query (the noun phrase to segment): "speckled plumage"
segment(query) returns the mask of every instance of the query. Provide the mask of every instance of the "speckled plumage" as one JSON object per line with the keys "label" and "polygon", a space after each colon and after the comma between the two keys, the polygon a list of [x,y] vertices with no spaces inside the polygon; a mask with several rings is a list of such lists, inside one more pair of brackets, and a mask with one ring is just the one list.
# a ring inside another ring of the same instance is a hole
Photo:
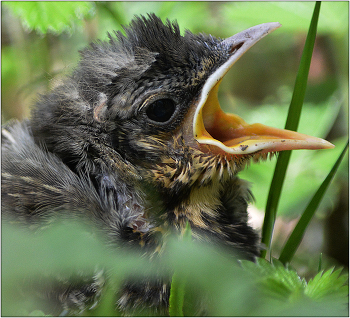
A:
{"label": "speckled plumage", "polygon": [[[21,123],[15,122],[4,126],[2,136],[2,214],[35,224],[64,215],[68,211],[70,215],[80,215],[97,222],[112,243],[130,245],[152,250],[163,243],[156,232],[182,230],[188,220],[195,239],[204,240],[223,245],[241,253],[243,257],[253,259],[259,251],[258,236],[247,224],[247,205],[251,197],[246,183],[235,176],[254,155],[238,156],[206,153],[193,146],[193,142],[185,138],[183,122],[191,112],[191,107],[198,98],[205,82],[214,71],[225,62],[232,49],[222,45],[220,40],[208,35],[194,35],[189,32],[181,36],[177,25],[168,22],[164,25],[156,16],[150,14],[149,18],[137,17],[125,31],[126,37],[119,32],[110,36],[109,42],[96,42],[81,52],[82,59],[73,74],[60,85],[39,99],[33,109],[31,119]],[[169,282],[146,282],[125,283],[124,290],[117,302],[123,310],[133,310],[150,303],[157,310],[164,313],[168,305]],[[175,100],[176,108],[172,120],[166,124],[152,122],[147,118],[146,109],[150,103],[159,98]],[[68,310],[71,304],[61,297],[62,306]]]}

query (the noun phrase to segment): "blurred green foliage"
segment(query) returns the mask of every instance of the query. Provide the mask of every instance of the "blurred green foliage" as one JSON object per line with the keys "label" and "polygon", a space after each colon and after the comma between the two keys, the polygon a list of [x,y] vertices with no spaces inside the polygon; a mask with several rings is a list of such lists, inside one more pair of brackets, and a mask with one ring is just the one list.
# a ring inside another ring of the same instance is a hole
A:
{"label": "blurred green foliage", "polygon": [[[177,20],[183,33],[186,28],[195,33],[204,32],[223,38],[259,23],[278,21],[283,26],[254,47],[236,64],[223,81],[219,97],[223,110],[240,114],[248,123],[259,122],[283,129],[303,46],[314,6],[313,2],[86,2],[53,2],[2,2],[2,121],[30,116],[29,110],[38,93],[44,93],[59,82],[77,63],[79,56],[78,51],[95,39],[107,39],[107,32],[122,30],[122,25],[127,25],[134,15],[154,12],[163,19]],[[303,133],[325,138],[336,145],[336,149],[317,151],[294,151],[287,174],[278,213],[285,221],[297,218],[306,206],[310,198],[329,171],[342,150],[348,135],[348,2],[323,2],[320,15],[318,30],[305,101],[298,130]],[[310,302],[309,296],[310,285],[298,277],[295,271],[278,276],[276,282],[268,275],[262,277],[273,290],[274,295],[280,289],[283,300],[265,295],[266,290],[257,292],[257,307],[247,306],[253,298],[252,292],[258,284],[256,279],[240,269],[238,273],[233,271],[234,265],[223,262],[223,267],[232,268],[218,280],[194,281],[206,290],[212,291],[217,304],[208,311],[213,315],[335,315],[344,315],[343,307],[323,300],[319,303]],[[318,209],[314,223],[318,230],[343,239],[339,232],[348,233],[348,160],[344,160],[335,179]],[[275,164],[275,159],[247,168],[239,174],[241,178],[250,181],[255,199],[254,206],[260,210],[264,209],[269,186]],[[299,269],[306,265],[306,273],[315,272],[312,268],[322,248],[326,253],[336,249],[333,244],[343,246],[337,254],[345,253],[344,259],[348,261],[348,241],[335,241],[328,236],[315,246],[311,241],[317,240],[311,235],[306,241],[293,263]],[[196,258],[188,265],[181,253],[191,259],[192,251],[181,245],[178,252],[174,251],[174,264],[184,260],[186,276],[190,270],[194,276],[217,277],[210,267],[221,268],[219,264],[209,259],[211,251],[204,251],[205,259]],[[47,267],[48,272],[58,266],[67,267],[71,256],[74,260],[76,254],[64,251],[56,245],[58,258],[52,248],[41,243],[46,250],[40,255],[30,248],[22,250],[35,260],[41,260],[53,256]],[[7,277],[3,285],[10,289],[3,296],[10,309],[15,291],[5,283],[27,270],[35,275],[35,262],[26,264],[20,252],[18,260],[8,257],[9,262],[18,264],[18,272],[14,273],[15,267],[4,265],[14,276]],[[140,260],[120,254],[124,258],[120,262],[120,275],[115,278],[116,284],[130,268],[138,268]],[[282,246],[289,228],[283,223],[275,232],[274,248],[277,252]],[[88,253],[75,266],[87,264],[90,268],[92,255]],[[323,222],[333,213],[339,221],[330,229],[330,222]],[[222,283],[231,291],[224,296],[217,282]],[[285,286],[287,279],[284,275],[291,275],[294,286]],[[243,277],[243,287],[237,288],[240,284],[231,277]],[[102,302],[108,303],[107,297],[113,298],[113,291],[104,296]],[[105,265],[107,254],[99,255]],[[322,279],[336,279],[335,273]],[[312,282],[323,278],[318,274]],[[202,264],[204,269],[198,269],[198,264]],[[99,249],[92,247],[93,254]],[[20,235],[17,243],[21,244]],[[336,258],[340,255],[331,254]]]}
{"label": "blurred green foliage", "polygon": [[50,274],[66,277],[77,268],[87,273],[103,268],[109,283],[104,286],[101,303],[89,314],[95,316],[120,316],[115,307],[115,292],[123,279],[128,276],[137,277],[141,274],[150,277],[155,274],[167,276],[173,272],[187,279],[184,289],[185,299],[183,310],[185,316],[193,316],[198,314],[198,308],[186,300],[201,298],[207,316],[347,316],[348,289],[347,284],[348,274],[341,274],[341,270],[330,269],[326,271],[322,270],[309,282],[299,277],[293,268],[286,268],[277,261],[270,263],[260,258],[255,264],[247,261],[238,262],[232,254],[212,246],[173,237],[167,239],[164,251],[157,260],[150,262],[138,253],[121,248],[113,249],[106,247],[102,238],[80,222],[70,222],[56,224],[35,234],[7,224],[2,227],[3,248],[2,253],[2,269],[3,273],[2,286],[2,315],[43,315],[49,312],[40,311],[33,290],[22,287],[18,293],[18,284],[23,284],[23,279],[34,279]]}
{"label": "blurred green foliage", "polygon": [[29,31],[34,29],[36,31],[43,34],[50,32],[57,34],[59,34],[65,31],[72,31],[73,22],[81,24],[83,19],[88,13],[92,11],[94,6],[92,2],[63,2],[29,1],[24,3],[12,2],[4,2],[4,4],[12,10],[16,15],[20,17],[23,25]]}

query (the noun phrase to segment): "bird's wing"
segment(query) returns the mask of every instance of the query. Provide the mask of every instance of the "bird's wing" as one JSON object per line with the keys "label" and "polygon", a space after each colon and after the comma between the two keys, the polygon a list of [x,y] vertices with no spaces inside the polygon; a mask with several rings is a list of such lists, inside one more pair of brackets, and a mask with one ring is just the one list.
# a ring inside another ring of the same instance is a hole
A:
{"label": "bird's wing", "polygon": [[[106,186],[103,193],[98,193],[88,176],[77,175],[55,155],[49,152],[35,142],[27,122],[15,122],[2,128],[2,181],[1,202],[3,215],[18,220],[36,222],[61,217],[75,217],[80,215],[94,222],[97,220],[104,223],[107,230],[116,241],[126,235],[125,231],[129,232],[135,230],[135,224],[146,226],[142,220],[142,207],[135,208],[136,205],[133,198],[123,189],[115,189],[111,191]],[[101,179],[108,180],[107,175]]]}
{"label": "bird's wing", "polygon": [[25,122],[23,123],[15,123],[2,129],[2,203],[4,211],[11,210],[20,214],[41,215],[59,210],[69,210],[77,212],[88,207],[95,206],[96,209],[100,208],[96,192],[87,181],[80,178],[75,174],[56,156],[46,151],[35,143],[28,126]]}

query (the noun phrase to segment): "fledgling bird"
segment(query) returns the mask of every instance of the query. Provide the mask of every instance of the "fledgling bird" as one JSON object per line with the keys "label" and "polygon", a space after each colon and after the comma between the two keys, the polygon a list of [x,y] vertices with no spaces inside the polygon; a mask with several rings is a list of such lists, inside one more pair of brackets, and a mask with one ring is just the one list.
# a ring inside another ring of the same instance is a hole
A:
{"label": "fledgling bird", "polygon": [[[238,178],[237,174],[250,159],[257,161],[282,150],[331,148],[332,144],[320,139],[298,133],[257,124],[249,125],[237,115],[223,113],[217,99],[218,88],[223,77],[234,63],[253,45],[266,35],[279,27],[280,23],[267,23],[256,26],[223,40],[204,34],[195,35],[188,31],[182,36],[177,24],[168,21],[164,24],[153,13],[146,17],[136,17],[125,30],[125,35],[119,32],[109,35],[109,42],[95,42],[81,52],[81,62],[69,78],[46,95],[42,96],[33,108],[30,121],[8,123],[2,130],[2,213],[33,225],[59,216],[68,211],[72,215],[81,215],[95,221],[107,234],[112,242],[156,251],[162,244],[162,233],[181,232],[189,221],[194,239],[220,244],[240,253],[244,258],[253,259],[259,254],[258,234],[247,224],[247,206],[251,195],[246,182]],[[168,306],[169,282],[145,282],[125,283],[117,304],[125,311],[150,306],[163,312]],[[86,289],[60,297],[61,304],[66,309],[85,301],[96,289]]]}

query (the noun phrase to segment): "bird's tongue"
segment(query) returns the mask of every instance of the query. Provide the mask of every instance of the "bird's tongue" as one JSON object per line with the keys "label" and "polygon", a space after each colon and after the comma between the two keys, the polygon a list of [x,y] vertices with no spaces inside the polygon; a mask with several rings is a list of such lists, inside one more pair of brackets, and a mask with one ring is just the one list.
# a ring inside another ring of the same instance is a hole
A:
{"label": "bird's tongue", "polygon": [[222,41],[220,45],[226,48],[230,53],[228,60],[211,75],[207,80],[203,88],[192,118],[193,137],[199,144],[200,150],[216,153],[226,153],[236,155],[244,155],[253,153],[257,153],[275,152],[284,150],[303,149],[323,149],[335,147],[332,144],[322,139],[287,130],[273,128],[260,124],[255,124],[249,125],[243,119],[238,116],[224,113],[219,104],[217,95],[219,86],[222,79],[234,63],[253,45],[266,35],[280,26],[280,23],[266,23],[251,28]]}
{"label": "bird's tongue", "polygon": [[217,86],[212,89],[204,106],[199,113],[194,130],[195,138],[201,146],[202,150],[207,150],[216,153],[226,153],[240,155],[255,153],[277,152],[278,151],[298,149],[318,149],[333,148],[332,144],[322,139],[287,130],[274,128],[258,123],[249,125],[243,119],[236,115],[223,112],[220,107],[217,97],[218,82]]}

